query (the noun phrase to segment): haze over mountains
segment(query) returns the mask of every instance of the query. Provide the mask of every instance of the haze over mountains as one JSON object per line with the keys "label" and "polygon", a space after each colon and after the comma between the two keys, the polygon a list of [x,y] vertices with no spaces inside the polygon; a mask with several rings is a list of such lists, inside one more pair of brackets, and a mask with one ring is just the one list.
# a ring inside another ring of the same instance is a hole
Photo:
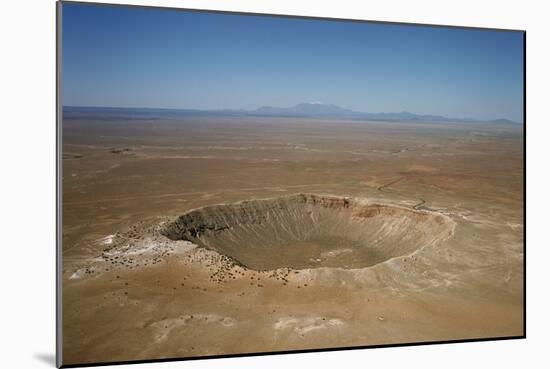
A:
{"label": "haze over mountains", "polygon": [[[383,121],[401,121],[444,122],[448,121],[457,122],[472,122],[481,121],[470,118],[464,118],[448,117],[437,115],[433,115],[417,114],[405,111],[400,112],[378,113],[370,113],[351,110],[334,105],[314,102],[315,103],[303,103],[288,107],[277,107],[265,106],[249,112],[254,115],[273,116],[304,117],[320,117],[361,119]],[[501,123],[517,123],[507,119],[501,118],[490,121]]]}
{"label": "haze over mountains", "polygon": [[520,123],[503,118],[491,120],[479,120],[461,117],[447,117],[438,115],[422,114],[417,114],[405,111],[399,112],[390,112],[374,113],[362,112],[344,108],[336,105],[317,102],[309,102],[287,107],[263,106],[253,110],[235,109],[204,110],[196,109],[170,109],[148,108],[126,108],[104,107],[78,107],[68,106],[64,107],[64,116],[69,117],[82,117],[101,112],[120,117],[131,115],[139,115],[145,117],[194,116],[251,116],[274,117],[291,117],[331,119],[349,119],[358,120],[416,122],[485,122],[507,124],[518,124]]}

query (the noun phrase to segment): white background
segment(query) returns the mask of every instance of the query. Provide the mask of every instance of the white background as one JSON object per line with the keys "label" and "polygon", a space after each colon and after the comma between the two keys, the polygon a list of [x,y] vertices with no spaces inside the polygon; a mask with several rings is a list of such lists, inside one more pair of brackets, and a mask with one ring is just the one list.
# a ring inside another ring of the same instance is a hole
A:
{"label": "white background", "polygon": [[[181,362],[128,366],[134,368],[215,368],[222,364],[225,368],[338,367],[354,367],[453,368],[480,367],[517,368],[531,364],[540,368],[548,365],[543,351],[548,347],[550,309],[547,296],[550,267],[549,242],[545,234],[548,227],[548,167],[550,142],[549,117],[550,107],[548,70],[550,66],[548,21],[550,14],[544,10],[544,1],[417,0],[389,1],[333,1],[277,0],[249,1],[195,0],[150,1],[127,0],[137,4],[347,18],[527,29],[527,173],[527,266],[527,311],[528,323],[526,340],[378,349]],[[55,0],[12,0],[2,2],[0,13],[0,86],[2,94],[0,120],[0,169],[0,232],[0,268],[2,288],[0,296],[0,366],[5,368],[22,367],[26,368],[53,367],[55,344],[55,120]]]}

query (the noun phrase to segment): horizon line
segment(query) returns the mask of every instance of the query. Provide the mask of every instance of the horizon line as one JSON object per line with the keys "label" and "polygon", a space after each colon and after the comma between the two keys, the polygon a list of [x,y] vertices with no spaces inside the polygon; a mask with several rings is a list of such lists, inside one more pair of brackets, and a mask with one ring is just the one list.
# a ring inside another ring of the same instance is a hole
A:
{"label": "horizon line", "polygon": [[429,113],[417,113],[405,110],[387,112],[389,111],[368,112],[349,109],[335,104],[316,102],[303,102],[288,106],[262,105],[252,109],[236,108],[210,108],[206,109],[182,107],[163,107],[131,106],[110,106],[88,105],[66,105],[62,104],[62,108],[73,108],[116,109],[131,109],[154,110],[183,110],[203,112],[221,112],[225,111],[242,112],[253,112],[258,109],[266,107],[281,108],[290,108],[304,104],[319,105],[332,106],[362,114],[399,114],[404,113],[422,116],[431,116],[440,117],[451,120],[454,119],[468,121],[489,122],[501,120],[506,120],[515,123],[524,124],[523,120],[519,121],[502,116],[489,119],[473,118],[468,116],[458,117],[451,117],[444,115]]}

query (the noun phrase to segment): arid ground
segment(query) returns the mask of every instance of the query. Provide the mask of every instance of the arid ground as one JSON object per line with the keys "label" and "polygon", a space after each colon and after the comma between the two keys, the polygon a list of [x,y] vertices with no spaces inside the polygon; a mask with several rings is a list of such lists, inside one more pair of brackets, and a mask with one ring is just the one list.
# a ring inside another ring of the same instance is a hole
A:
{"label": "arid ground", "polygon": [[467,123],[413,123],[313,120],[304,118],[184,117],[169,119],[120,119],[65,119],[63,123],[63,202],[63,358],[64,364],[166,358],[512,336],[523,336],[523,133],[520,126],[509,124]]}

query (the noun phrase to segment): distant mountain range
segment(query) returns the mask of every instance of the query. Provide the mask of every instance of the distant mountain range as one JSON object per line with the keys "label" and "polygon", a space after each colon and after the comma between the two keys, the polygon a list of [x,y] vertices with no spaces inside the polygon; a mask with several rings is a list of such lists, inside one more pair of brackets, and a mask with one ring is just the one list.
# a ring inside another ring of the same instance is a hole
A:
{"label": "distant mountain range", "polygon": [[[471,118],[456,118],[437,115],[429,115],[417,114],[405,111],[396,113],[392,112],[388,113],[367,113],[343,108],[332,104],[312,103],[302,103],[289,107],[277,107],[265,106],[249,112],[248,114],[264,116],[304,117],[331,118],[345,118],[384,121],[407,121],[430,122],[482,122]],[[501,118],[496,120],[484,121],[486,122],[506,124],[520,124],[507,119]]]}
{"label": "distant mountain range", "polygon": [[334,105],[314,102],[315,103],[303,103],[288,107],[263,106],[254,110],[234,110],[230,109],[214,110],[182,109],[131,108],[70,107],[64,107],[64,115],[68,117],[85,117],[91,114],[101,112],[114,117],[143,117],[143,119],[160,118],[175,116],[252,116],[275,117],[289,117],[362,120],[383,121],[420,122],[481,122],[503,124],[513,124],[518,125],[519,123],[503,118],[485,121],[468,118],[455,118],[436,115],[429,115],[417,114],[404,111],[397,113],[369,113],[351,110]]}

